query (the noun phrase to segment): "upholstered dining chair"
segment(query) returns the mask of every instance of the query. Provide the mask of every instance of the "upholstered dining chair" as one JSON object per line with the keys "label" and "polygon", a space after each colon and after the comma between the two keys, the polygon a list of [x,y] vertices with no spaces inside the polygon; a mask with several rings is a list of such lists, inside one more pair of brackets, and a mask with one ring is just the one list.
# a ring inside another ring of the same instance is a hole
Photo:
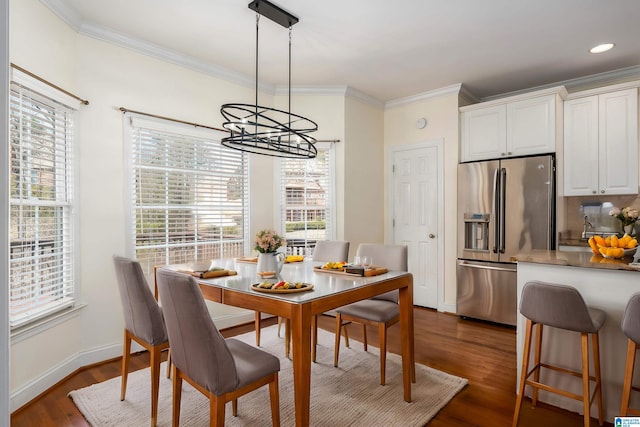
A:
{"label": "upholstered dining chair", "polygon": [[[366,325],[378,327],[380,358],[380,384],[385,385],[386,364],[387,329],[399,321],[400,313],[398,301],[399,293],[395,290],[369,299],[356,302],[337,309],[334,354],[334,366],[338,367],[341,328],[345,322],[353,322],[362,324],[364,350],[367,351],[367,342]],[[408,247],[404,245],[392,245],[363,243],[359,245],[356,255],[361,256],[367,255],[371,257],[374,264],[395,271],[408,271]]]}
{"label": "upholstered dining chair", "polygon": [[619,415],[624,417],[629,416],[640,416],[640,409],[630,407],[630,402],[632,391],[640,391],[639,387],[633,386],[633,382],[636,354],[640,340],[640,293],[633,294],[628,302],[624,312],[621,324],[622,331],[627,338],[627,349],[626,362],[621,401],[621,407]]}
{"label": "upholstered dining chair", "polygon": [[223,426],[225,419],[225,404],[231,400],[233,415],[237,416],[237,399],[241,396],[268,384],[270,395],[272,422],[274,426],[280,426],[278,379],[280,365],[279,358],[236,339],[225,339],[220,333],[212,320],[197,282],[192,276],[160,268],[157,272],[157,282],[172,352],[173,398],[172,426],[179,426],[182,383],[185,380],[209,399],[210,405],[210,426]]}
{"label": "upholstered dining chair", "polygon": [[120,256],[114,256],[113,258],[117,280],[125,321],[122,367],[121,400],[125,400],[131,348],[131,341],[134,340],[149,352],[150,356],[151,388],[151,427],[155,426],[157,421],[159,381],[161,358],[161,352],[169,347],[169,343],[162,312],[149,287],[139,262]]}

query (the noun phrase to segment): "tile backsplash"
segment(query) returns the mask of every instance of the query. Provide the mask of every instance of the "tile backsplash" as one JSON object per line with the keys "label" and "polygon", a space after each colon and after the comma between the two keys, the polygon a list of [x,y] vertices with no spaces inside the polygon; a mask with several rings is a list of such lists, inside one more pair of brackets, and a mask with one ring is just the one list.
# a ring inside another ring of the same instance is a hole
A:
{"label": "tile backsplash", "polygon": [[578,197],[565,197],[566,208],[565,209],[567,230],[559,230],[562,231],[568,231],[572,234],[577,233],[578,235],[583,231],[584,217],[586,214],[594,228],[589,231],[615,232],[621,230],[620,222],[616,219],[609,215],[609,211],[614,207],[622,208],[630,206],[640,209],[640,196],[631,195],[629,196],[600,196]]}

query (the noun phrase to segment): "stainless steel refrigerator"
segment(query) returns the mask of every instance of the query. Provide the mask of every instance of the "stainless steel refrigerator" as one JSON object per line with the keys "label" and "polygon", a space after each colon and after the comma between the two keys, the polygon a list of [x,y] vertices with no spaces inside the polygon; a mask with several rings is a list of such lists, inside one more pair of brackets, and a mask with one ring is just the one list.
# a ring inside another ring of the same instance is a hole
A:
{"label": "stainless steel refrigerator", "polygon": [[515,326],[517,314],[517,288],[516,265],[511,259],[514,255],[536,249],[555,249],[555,160],[553,155],[538,156],[464,163],[458,165],[458,255],[457,278],[457,315],[486,320]]}

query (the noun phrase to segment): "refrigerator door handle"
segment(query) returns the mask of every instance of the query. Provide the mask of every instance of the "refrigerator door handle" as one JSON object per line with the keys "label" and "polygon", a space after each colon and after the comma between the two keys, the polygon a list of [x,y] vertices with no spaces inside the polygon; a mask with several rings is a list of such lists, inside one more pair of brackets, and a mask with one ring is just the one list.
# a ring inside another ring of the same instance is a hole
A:
{"label": "refrigerator door handle", "polygon": [[512,272],[517,271],[515,267],[512,268],[500,267],[484,265],[480,265],[468,263],[464,261],[460,261],[459,265],[465,267],[469,268],[473,268],[485,270],[492,270],[497,271]]}
{"label": "refrigerator door handle", "polygon": [[506,238],[505,234],[506,230],[506,224],[505,220],[506,216],[506,168],[500,168],[500,193],[499,197],[500,209],[500,214],[499,218],[500,226],[500,231],[499,250],[501,254],[505,254],[506,244]]}
{"label": "refrigerator door handle", "polygon": [[498,247],[500,235],[499,226],[499,214],[500,210],[499,199],[499,190],[500,186],[499,182],[500,178],[499,174],[499,170],[498,168],[494,170],[493,192],[492,209],[493,211],[491,216],[493,224],[493,247],[492,249],[493,253],[498,253]]}

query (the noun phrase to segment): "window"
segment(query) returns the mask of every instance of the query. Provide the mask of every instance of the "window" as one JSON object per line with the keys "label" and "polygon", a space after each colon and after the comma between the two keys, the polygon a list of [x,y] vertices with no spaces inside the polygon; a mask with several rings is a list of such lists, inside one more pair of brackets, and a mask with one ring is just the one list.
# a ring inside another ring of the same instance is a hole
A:
{"label": "window", "polygon": [[79,104],[60,92],[47,87],[16,70],[12,70],[12,79],[10,87],[9,131],[10,181],[10,257],[9,261],[10,277],[10,291],[9,314],[11,327],[17,327],[71,306],[75,302],[73,233],[74,223],[73,123],[74,110],[69,105]]}
{"label": "window", "polygon": [[333,168],[333,145],[317,143],[318,155],[313,159],[288,159],[284,158],[280,160],[280,189],[282,203],[281,220],[287,242],[287,254],[307,254],[311,252],[317,240],[333,239],[333,199],[334,195]]}
{"label": "window", "polygon": [[248,243],[248,160],[245,153],[222,146],[219,141],[225,133],[198,127],[189,126],[167,120],[153,119],[127,112],[125,116],[130,163],[129,179],[130,221],[131,244],[136,257],[149,278],[155,265],[176,264],[242,256]]}

